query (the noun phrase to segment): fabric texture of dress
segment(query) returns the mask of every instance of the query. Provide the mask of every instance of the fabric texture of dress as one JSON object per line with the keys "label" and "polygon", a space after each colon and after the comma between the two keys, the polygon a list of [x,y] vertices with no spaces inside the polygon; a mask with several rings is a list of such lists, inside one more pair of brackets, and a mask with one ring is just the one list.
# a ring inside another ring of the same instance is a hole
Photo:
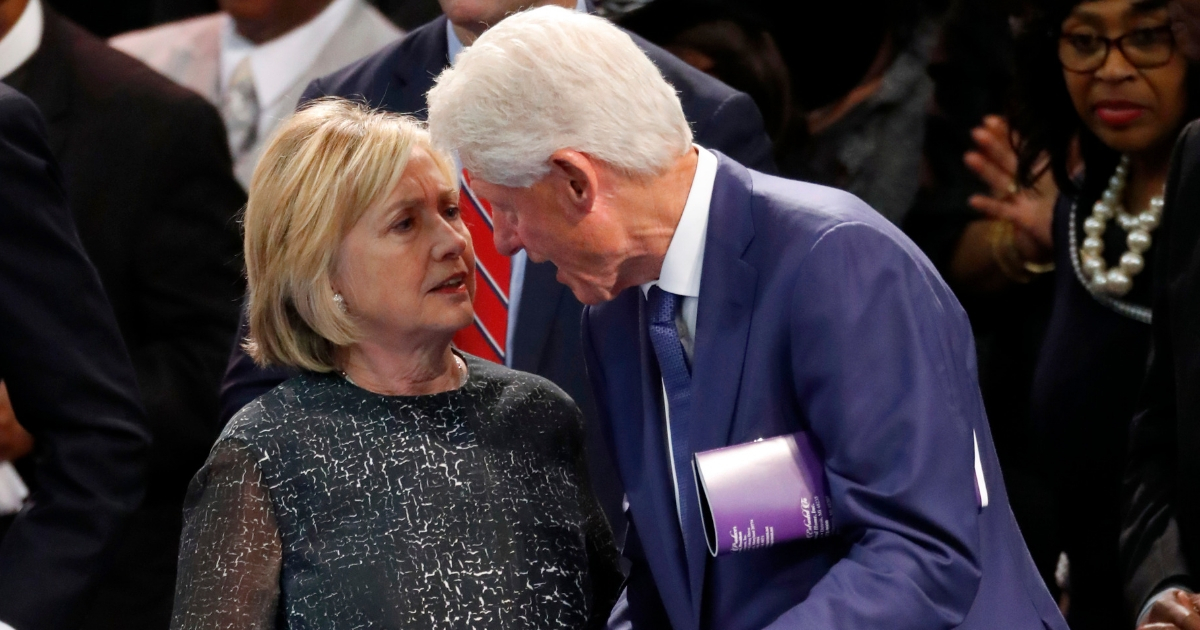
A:
{"label": "fabric texture of dress", "polygon": [[291,379],[244,408],[227,427],[189,491],[173,628],[603,628],[622,581],[610,529],[588,488],[582,445],[582,417],[570,398],[546,380],[467,356],[469,377],[460,389],[423,396],[385,396],[366,391],[338,375],[306,373]]}

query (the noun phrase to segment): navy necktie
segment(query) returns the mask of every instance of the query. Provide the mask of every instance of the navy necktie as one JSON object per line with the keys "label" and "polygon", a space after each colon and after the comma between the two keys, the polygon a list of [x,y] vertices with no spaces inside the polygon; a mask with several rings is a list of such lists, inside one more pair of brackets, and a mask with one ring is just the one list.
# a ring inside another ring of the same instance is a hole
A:
{"label": "navy necktie", "polygon": [[670,443],[675,469],[677,497],[681,523],[696,513],[692,508],[698,500],[691,463],[692,453],[688,445],[690,412],[691,379],[690,368],[681,343],[675,317],[681,302],[680,296],[664,291],[656,285],[648,290],[649,333],[665,387],[669,412]]}

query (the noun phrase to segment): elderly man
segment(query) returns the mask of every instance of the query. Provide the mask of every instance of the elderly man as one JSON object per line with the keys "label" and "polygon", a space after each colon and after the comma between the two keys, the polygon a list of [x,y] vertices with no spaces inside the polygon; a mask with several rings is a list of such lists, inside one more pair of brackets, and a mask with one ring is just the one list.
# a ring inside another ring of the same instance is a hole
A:
{"label": "elderly man", "polygon": [[[599,430],[580,345],[581,304],[555,278],[557,271],[552,264],[528,264],[522,252],[511,257],[498,254],[492,245],[489,211],[467,192],[463,199],[464,216],[476,240],[478,286],[475,325],[460,332],[454,343],[463,351],[548,378],[567,392],[583,410],[586,419],[588,462],[592,483],[610,520],[621,517],[622,496],[611,480],[616,476],[611,459]],[[313,82],[302,100],[328,95],[367,100],[372,106],[425,118],[425,96],[438,73],[447,66],[486,29],[513,12],[536,5],[553,4],[583,12],[592,9],[586,0],[439,0],[445,15],[413,30],[407,37],[340,71]],[[638,42],[680,94],[684,113],[700,141],[758,169],[773,169],[770,143],[757,107],[747,95],[732,89],[640,38]],[[223,416],[227,419],[247,403],[289,377],[284,369],[256,367],[239,345],[234,348],[222,393]],[[462,190],[470,191],[469,182],[461,181]]]}
{"label": "elderly man", "polygon": [[[1200,450],[1197,428],[1200,424],[1200,340],[1200,214],[1195,209],[1200,200],[1200,123],[1193,122],[1183,132],[1177,144],[1166,188],[1166,201],[1154,268],[1156,292],[1153,305],[1152,357],[1140,404],[1131,429],[1125,484],[1125,520],[1120,545],[1125,571],[1126,602],[1136,615],[1135,625],[1142,630],[1200,630],[1200,544],[1200,499],[1195,490],[1200,478],[1195,462]],[[1175,0],[1170,6],[1181,49],[1193,60],[1200,59],[1200,0]]]}
{"label": "elderly man", "polygon": [[[457,152],[478,193],[491,201],[499,252],[526,251],[531,261],[553,260],[561,280],[586,304],[583,350],[627,499],[630,527],[624,553],[632,565],[623,599],[610,622],[613,627],[738,630],[764,628],[930,629],[935,628],[1066,628],[1036,572],[1009,509],[976,380],[970,326],[960,306],[923,254],[892,225],[849,193],[766,176],[695,144],[675,92],[628,36],[601,19],[548,6],[509,17],[479,37],[429,93],[429,124],[436,143]],[[823,455],[837,536],[709,558],[691,467],[693,453],[798,431],[807,431]]]}

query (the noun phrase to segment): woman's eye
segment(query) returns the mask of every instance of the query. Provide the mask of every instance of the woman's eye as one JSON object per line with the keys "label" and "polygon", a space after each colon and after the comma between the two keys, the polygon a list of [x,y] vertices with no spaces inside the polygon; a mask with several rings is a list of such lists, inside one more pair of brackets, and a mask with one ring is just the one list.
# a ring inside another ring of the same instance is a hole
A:
{"label": "woman's eye", "polygon": [[1157,27],[1134,30],[1128,36],[1130,43],[1135,46],[1142,47],[1152,46],[1169,40],[1170,36],[1169,27]]}
{"label": "woman's eye", "polygon": [[411,218],[406,218],[398,221],[393,224],[392,229],[396,231],[407,231],[411,229],[414,224],[414,220]]}
{"label": "woman's eye", "polygon": [[445,209],[445,214],[448,219],[456,219],[460,217],[461,212],[458,206],[450,206]]}
{"label": "woman's eye", "polygon": [[1100,40],[1097,36],[1090,34],[1070,34],[1067,37],[1071,45],[1078,51],[1086,53],[1094,52],[1101,47]]}

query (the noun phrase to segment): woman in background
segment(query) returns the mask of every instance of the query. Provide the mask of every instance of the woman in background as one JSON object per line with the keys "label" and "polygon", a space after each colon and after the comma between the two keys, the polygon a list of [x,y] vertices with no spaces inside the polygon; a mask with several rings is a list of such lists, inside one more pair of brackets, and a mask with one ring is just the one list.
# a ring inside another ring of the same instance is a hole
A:
{"label": "woman in background", "polygon": [[976,134],[981,150],[967,161],[992,185],[993,195],[974,197],[973,206],[993,216],[1010,220],[1019,236],[1009,255],[1013,265],[1053,263],[1056,284],[1053,310],[1036,371],[1032,395],[1033,421],[1048,433],[1059,516],[1059,542],[1069,561],[1069,621],[1074,629],[1128,628],[1129,616],[1122,608],[1122,574],[1118,557],[1122,472],[1128,432],[1149,352],[1152,286],[1149,267],[1173,142],[1187,120],[1196,117],[1198,77],[1176,48],[1164,0],[1057,0],[1043,4],[1026,24],[1018,43],[1020,107],[1012,122],[1019,142],[1015,156],[1009,146],[1008,130],[999,120],[991,120]]}
{"label": "woman in background", "polygon": [[230,421],[188,494],[173,628],[601,628],[614,604],[621,579],[612,538],[585,476],[580,412],[569,398],[548,381],[457,352],[450,346],[454,332],[473,323],[474,253],[460,215],[452,160],[431,148],[427,133],[410,118],[368,110],[346,101],[324,100],[294,114],[268,146],[252,181],[245,219],[250,333],[247,349],[257,361],[297,367],[302,373],[252,402]]}

